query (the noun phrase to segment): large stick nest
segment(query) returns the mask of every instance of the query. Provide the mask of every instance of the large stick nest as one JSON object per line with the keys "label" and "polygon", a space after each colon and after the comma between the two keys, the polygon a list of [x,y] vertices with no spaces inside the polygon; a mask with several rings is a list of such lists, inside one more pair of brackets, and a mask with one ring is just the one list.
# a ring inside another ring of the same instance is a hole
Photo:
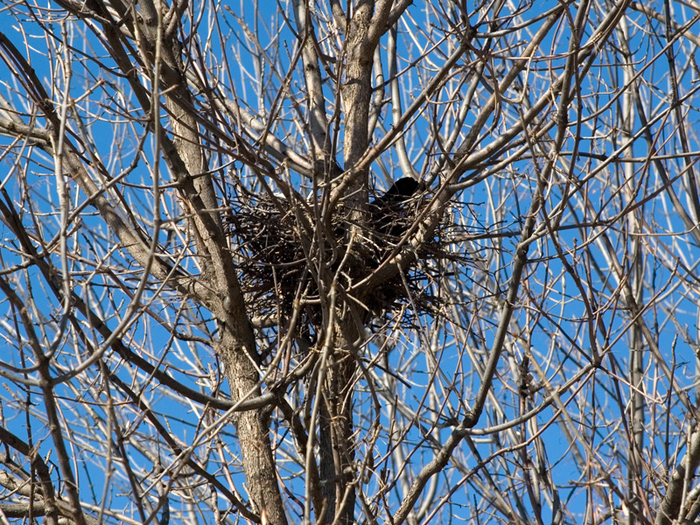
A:
{"label": "large stick nest", "polygon": [[[386,193],[375,197],[369,206],[368,219],[362,229],[362,247],[354,251],[351,260],[346,259],[347,233],[350,227],[341,208],[328,220],[321,217],[321,203],[300,200],[290,195],[251,192],[239,186],[230,201],[232,209],[229,224],[235,258],[240,271],[242,287],[251,313],[258,318],[269,318],[284,325],[289,324],[297,305],[296,326],[304,333],[317,333],[322,322],[322,305],[327,301],[326,292],[318,287],[324,273],[332,277],[340,268],[343,285],[347,286],[366,277],[396,249],[397,245],[429,201],[429,193],[411,179],[408,190],[400,185],[402,179]],[[399,315],[403,323],[413,326],[416,315],[435,313],[440,306],[439,294],[434,293],[434,285],[439,279],[443,260],[455,258],[445,248],[440,237],[445,228],[444,220],[432,241],[418,251],[413,263],[400,274],[379,286],[359,305],[365,316],[365,321]]]}

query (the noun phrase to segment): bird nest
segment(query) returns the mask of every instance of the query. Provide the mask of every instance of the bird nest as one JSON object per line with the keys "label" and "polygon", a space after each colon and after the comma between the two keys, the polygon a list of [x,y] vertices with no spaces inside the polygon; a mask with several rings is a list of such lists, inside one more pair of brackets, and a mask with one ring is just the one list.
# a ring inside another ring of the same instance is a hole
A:
{"label": "bird nest", "polygon": [[[361,247],[348,255],[346,241],[350,227],[341,209],[329,220],[318,221],[310,202],[267,193],[253,193],[240,189],[231,199],[229,230],[234,248],[234,256],[240,272],[242,289],[253,317],[272,320],[274,324],[289,325],[293,318],[300,333],[318,334],[322,321],[322,310],[327,298],[323,286],[340,271],[338,282],[347,288],[370,275],[384,261],[397,251],[398,244],[428,202],[427,193],[413,181],[410,195],[400,194],[396,184],[386,194],[376,197],[370,205],[369,219],[363,228]],[[433,240],[415,253],[411,264],[402,272],[373,289],[371,294],[356,301],[364,315],[367,323],[399,314],[403,323],[413,326],[416,314],[434,313],[438,305],[437,295],[432,293],[435,275],[430,271],[440,267],[439,261],[449,255],[440,241],[440,234],[444,226],[439,227]]]}

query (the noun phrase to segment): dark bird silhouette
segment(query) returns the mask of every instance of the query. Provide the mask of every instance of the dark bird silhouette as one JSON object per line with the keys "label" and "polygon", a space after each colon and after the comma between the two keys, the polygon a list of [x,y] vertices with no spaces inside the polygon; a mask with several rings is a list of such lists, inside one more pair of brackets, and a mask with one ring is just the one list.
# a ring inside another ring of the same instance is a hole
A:
{"label": "dark bird silhouette", "polygon": [[380,206],[395,204],[403,202],[412,196],[419,188],[423,184],[410,177],[403,177],[395,182],[383,196],[379,197],[372,202],[373,205]]}
{"label": "dark bird silhouette", "polygon": [[379,233],[395,237],[399,237],[403,235],[410,225],[413,207],[406,203],[415,193],[424,189],[424,184],[411,177],[403,177],[395,182],[385,194],[372,201],[370,206],[374,228]]}

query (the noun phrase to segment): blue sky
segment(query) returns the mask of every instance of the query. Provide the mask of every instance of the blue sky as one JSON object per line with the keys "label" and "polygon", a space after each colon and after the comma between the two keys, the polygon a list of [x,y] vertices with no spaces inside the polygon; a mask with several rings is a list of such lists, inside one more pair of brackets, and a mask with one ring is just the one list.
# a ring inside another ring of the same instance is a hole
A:
{"label": "blue sky", "polygon": [[[622,479],[626,458],[620,426],[631,389],[618,391],[629,354],[630,314],[618,300],[623,288],[613,272],[612,253],[630,268],[640,259],[644,318],[653,329],[662,358],[676,371],[673,386],[665,380],[655,355],[645,349],[645,375],[650,411],[670,406],[667,423],[672,445],[665,451],[662,430],[644,444],[649,465],[673,464],[684,446],[685,412],[669,398],[695,385],[695,351],[699,297],[694,284],[698,247],[670,203],[657,167],[648,157],[653,148],[669,156],[683,149],[670,112],[650,125],[651,143],[641,133],[626,152],[619,147],[627,139],[619,126],[624,101],[622,69],[612,69],[613,45],[602,50],[581,85],[580,98],[570,112],[571,125],[546,194],[545,209],[554,211],[563,198],[571,199],[571,206],[563,209],[556,235],[544,234],[530,246],[530,259],[494,395],[501,405],[486,411],[480,429],[514,419],[524,410],[512,388],[517,363],[530,351],[554,386],[562,384],[590,359],[593,343],[609,345],[611,356],[596,373],[598,377],[565,393],[571,415],[609,463],[611,472]],[[431,439],[444,443],[452,429],[444,421],[451,416],[462,418],[480,379],[475,370],[484,363],[492,346],[499,310],[493,298],[508,287],[516,244],[555,130],[542,136],[542,157],[517,160],[461,193],[450,214],[473,237],[455,244],[473,254],[474,264],[455,265],[451,294],[469,299],[445,314],[445,322],[432,315],[417,319],[426,331],[400,338],[385,361],[404,383],[374,368],[375,381],[395,382],[396,396],[410,408],[421,407],[422,421],[403,419],[405,452],[415,451],[409,463],[414,473],[434,456],[432,448],[419,445]],[[129,344],[189,386],[211,392],[221,373],[212,351],[195,339],[214,329],[207,311],[180,309],[180,298],[170,295],[152,311],[185,332],[188,321],[198,321],[190,342],[175,341],[156,323],[137,322],[128,333]],[[228,68],[220,76],[253,111],[270,112],[295,43],[282,22],[262,40],[275,62],[260,64],[259,76],[270,81],[260,92],[245,72],[254,73],[256,64],[234,18],[225,15],[220,26],[227,39]],[[73,239],[87,260],[74,263],[83,275],[75,286],[115,328],[128,298],[116,291],[112,280],[91,274],[108,255],[110,234],[91,211],[83,217],[84,231]],[[145,374],[139,374],[112,356],[115,374],[139,388],[177,439],[188,444],[212,419],[201,406],[184,402]],[[641,31],[642,16],[629,15],[634,67],[642,80],[638,94],[651,116],[661,114],[671,90],[667,62],[656,59],[663,34]],[[561,418],[548,427],[555,408],[548,407],[522,433],[544,428],[543,439],[553,480],[560,485],[562,499],[571,497],[570,511],[580,512],[589,494],[579,485],[579,472]],[[416,171],[427,175],[440,152],[432,126],[467,97],[469,83],[457,74],[406,135],[406,149]],[[142,130],[124,121],[115,126],[98,122],[116,108],[97,105],[84,113],[96,151],[108,158],[115,174],[125,170],[138,149]],[[521,87],[502,94],[510,103],[521,96],[531,104],[544,94],[564,63],[569,41],[565,24],[545,42],[531,69],[518,80]],[[89,371],[91,388],[81,393],[79,384],[68,382],[56,391],[65,397],[65,419],[91,422],[85,429],[76,427],[75,443],[81,443],[107,432],[105,414],[89,404],[105,402],[99,373]],[[123,470],[116,469],[113,480],[102,476],[102,470],[114,457],[87,454],[76,447],[74,470],[80,473],[85,498],[99,501],[105,493],[112,509],[129,504]],[[462,139],[492,91],[493,81],[509,70],[528,33],[513,34],[490,60],[467,117]],[[439,479],[440,488],[455,485],[466,474],[458,467],[476,465],[475,450],[484,458],[502,446],[514,445],[518,430],[474,437],[474,451],[464,445]],[[401,70],[422,54],[420,47],[436,36],[423,4],[416,2],[400,35]],[[224,481],[223,468],[236,464],[237,444],[229,425],[222,432],[223,445],[206,440],[194,453]],[[113,103],[129,103],[130,92],[118,88],[123,80],[101,74],[93,62],[85,61],[73,80],[71,94],[77,99],[107,78]],[[152,194],[137,185],[150,185],[147,164],[153,164],[152,147],[147,143],[143,161],[125,180],[134,186],[124,190],[130,210],[145,213],[153,207]],[[48,210],[54,204],[56,191],[49,159],[41,157],[28,167],[27,184],[36,200]],[[295,103],[303,98],[299,73],[293,75],[289,95],[278,105],[283,116],[271,131],[304,147],[294,123]],[[471,478],[440,514],[441,520],[469,518],[478,490]],[[372,184],[380,190],[402,175],[393,147],[372,166]],[[484,148],[519,121],[516,111],[496,113],[482,132],[477,148]],[[404,108],[429,80],[434,64],[403,74]],[[3,394],[5,425],[22,435],[27,424],[16,395]],[[363,379],[356,399],[358,426],[371,424],[376,396]],[[489,465],[490,475],[500,479],[522,475],[515,454],[495,457]],[[32,64],[41,78],[48,78],[54,62],[42,56],[43,39],[30,37]],[[693,162],[697,157],[697,106],[692,98],[683,108]],[[147,448],[130,442],[129,457],[143,478],[154,468]],[[680,92],[693,93],[697,79],[692,60],[678,64]],[[134,406],[123,404],[118,419],[126,431],[147,428]],[[42,454],[50,456],[52,447],[39,419],[29,420]],[[15,20],[2,15],[0,29],[19,45],[23,41]],[[80,360],[71,347],[74,337],[61,346],[62,372]],[[18,285],[40,290],[44,282],[33,272],[18,273]],[[19,368],[13,329],[5,320],[9,363]],[[592,334],[581,294],[588,294],[599,326],[606,327]],[[5,268],[20,260],[7,240],[0,249]],[[681,159],[665,158],[662,163],[673,177],[687,166]],[[391,396],[383,394],[380,415],[383,425],[389,427]],[[104,55],[95,41],[74,40],[87,54]],[[672,186],[689,210],[687,186],[681,177]],[[13,176],[5,184],[12,197],[21,202],[22,188]],[[378,141],[391,125],[388,105],[381,114]],[[445,44],[426,55],[436,64],[443,60],[450,46]],[[379,439],[378,458],[390,450],[390,435],[384,431]],[[39,313],[50,319],[61,305],[50,299]],[[262,3],[259,22],[271,21],[273,3]],[[241,2],[244,21],[254,22],[251,2]],[[463,66],[468,81],[478,54],[471,53]],[[49,217],[42,226],[48,237],[57,230],[56,219]],[[681,40],[675,48],[679,59],[694,55]],[[374,342],[363,350],[368,363],[380,351]],[[605,13],[593,13],[596,17],[583,33],[589,37]],[[462,180],[477,179],[488,166],[468,171]],[[287,462],[282,476],[298,476],[293,460]],[[332,82],[325,83],[329,113],[333,108]],[[210,65],[225,64],[218,43]],[[294,453],[287,434],[279,455]],[[448,401],[447,407],[429,405],[439,393]],[[402,493],[399,486],[387,496],[394,506]],[[188,508],[185,497],[171,499],[173,507]],[[229,157],[212,155],[212,166],[227,163]],[[88,403],[80,406],[67,401],[79,393]],[[242,480],[231,466],[237,490],[244,492]],[[139,278],[137,269],[123,281],[132,284]],[[637,114],[630,130],[640,131],[642,124]],[[376,477],[365,487],[368,493],[380,484]],[[239,163],[234,166],[242,177],[251,175]],[[598,399],[598,414],[584,404]],[[546,394],[543,389],[530,402],[540,403]],[[28,23],[29,34],[39,35],[39,28]],[[273,55],[278,38],[287,44]],[[177,202],[174,197],[162,201],[167,208]],[[338,158],[342,164],[342,122]],[[643,257],[622,257],[639,249]],[[182,264],[194,270],[195,262],[186,259]],[[511,155],[514,146],[493,162]],[[415,40],[407,32],[408,26],[416,30]],[[554,119],[556,107],[553,103],[548,119]],[[85,197],[73,193],[75,205]],[[650,426],[657,411],[646,416]],[[638,220],[639,234],[630,231]],[[362,433],[361,447],[370,439]],[[299,479],[288,482],[298,489]]]}

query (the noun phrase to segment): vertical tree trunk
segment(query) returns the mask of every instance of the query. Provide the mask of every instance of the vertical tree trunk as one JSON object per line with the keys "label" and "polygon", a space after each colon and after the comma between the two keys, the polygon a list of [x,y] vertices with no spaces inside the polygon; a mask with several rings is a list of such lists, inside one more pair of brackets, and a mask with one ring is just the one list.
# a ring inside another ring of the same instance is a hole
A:
{"label": "vertical tree trunk", "polygon": [[[286,525],[287,521],[276,475],[276,468],[269,433],[269,424],[260,409],[235,413],[234,422],[240,445],[246,479],[246,485],[254,511],[259,514],[264,513],[269,525]],[[240,334],[234,334],[241,329],[239,325],[238,330],[227,327],[222,328],[222,338],[218,349],[224,363],[233,401],[235,402],[260,395],[259,378],[252,353],[245,347],[240,346]]]}
{"label": "vertical tree trunk", "polygon": [[327,372],[320,421],[319,437],[322,483],[322,493],[327,506],[324,518],[327,523],[332,523],[337,517],[340,524],[349,525],[354,522],[354,512],[356,497],[354,460],[355,456],[355,448],[353,437],[352,404],[353,400],[354,378],[356,368],[354,352],[340,336]]}
{"label": "vertical tree trunk", "polygon": [[[334,355],[326,377],[325,398],[327,412],[322,421],[320,444],[333,449],[321,451],[321,470],[327,477],[331,471],[330,461],[333,457],[334,483],[325,485],[324,496],[342,525],[353,524],[356,498],[352,410],[353,394],[353,380],[356,369],[354,349],[361,343],[362,327],[353,313],[356,304],[338,304],[336,315],[336,326],[332,327],[335,338]],[[346,169],[354,167],[367,150],[369,143],[368,123],[372,92],[372,74],[374,50],[384,29],[383,22],[387,17],[393,2],[389,0],[377,2],[369,0],[357,3],[347,29],[346,41],[347,61],[346,79],[341,88],[342,100],[346,122],[344,138],[344,154]],[[368,168],[355,174],[348,187],[343,201],[348,228],[345,243],[352,251],[347,259],[348,275],[363,275],[368,212]],[[326,519],[332,514],[328,509]]]}

